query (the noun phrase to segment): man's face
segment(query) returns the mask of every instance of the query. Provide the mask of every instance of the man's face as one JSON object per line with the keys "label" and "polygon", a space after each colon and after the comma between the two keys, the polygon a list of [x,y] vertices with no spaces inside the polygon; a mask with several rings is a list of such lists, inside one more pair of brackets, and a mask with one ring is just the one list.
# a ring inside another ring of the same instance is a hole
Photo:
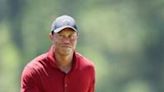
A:
{"label": "man's face", "polygon": [[77,31],[76,33],[73,29],[67,28],[66,28],[61,31],[57,33],[54,33],[52,36],[52,40],[55,46],[55,52],[56,52],[61,55],[68,55],[73,53],[76,47],[77,41],[77,36],[78,38]]}

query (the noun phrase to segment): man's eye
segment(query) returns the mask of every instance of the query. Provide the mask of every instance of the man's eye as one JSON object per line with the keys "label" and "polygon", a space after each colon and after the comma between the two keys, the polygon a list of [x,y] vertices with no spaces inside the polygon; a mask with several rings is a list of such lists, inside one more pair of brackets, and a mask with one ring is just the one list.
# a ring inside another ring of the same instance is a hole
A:
{"label": "man's eye", "polygon": [[73,35],[69,35],[69,38],[73,37],[71,36]]}
{"label": "man's eye", "polygon": [[65,37],[63,35],[59,35],[59,37]]}

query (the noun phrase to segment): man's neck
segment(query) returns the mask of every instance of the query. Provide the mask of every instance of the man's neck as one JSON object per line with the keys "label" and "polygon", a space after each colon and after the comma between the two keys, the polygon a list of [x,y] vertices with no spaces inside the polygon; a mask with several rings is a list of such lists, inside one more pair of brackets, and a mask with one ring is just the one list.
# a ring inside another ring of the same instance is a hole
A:
{"label": "man's neck", "polygon": [[59,54],[55,53],[56,62],[58,67],[59,67],[59,69],[66,73],[67,73],[71,70],[73,57],[73,54],[65,56],[63,56]]}

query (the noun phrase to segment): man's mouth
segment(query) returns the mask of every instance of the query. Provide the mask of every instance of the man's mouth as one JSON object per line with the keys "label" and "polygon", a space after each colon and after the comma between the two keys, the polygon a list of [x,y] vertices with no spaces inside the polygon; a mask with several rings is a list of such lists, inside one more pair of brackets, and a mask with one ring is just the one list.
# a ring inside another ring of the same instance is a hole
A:
{"label": "man's mouth", "polygon": [[67,48],[71,48],[71,46],[69,45],[62,45],[61,47]]}

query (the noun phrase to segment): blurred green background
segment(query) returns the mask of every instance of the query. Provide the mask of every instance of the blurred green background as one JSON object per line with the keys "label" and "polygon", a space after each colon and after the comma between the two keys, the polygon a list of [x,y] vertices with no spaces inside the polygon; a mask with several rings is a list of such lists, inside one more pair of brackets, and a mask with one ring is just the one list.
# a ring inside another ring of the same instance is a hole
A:
{"label": "blurred green background", "polygon": [[60,15],[65,14],[71,15],[75,18],[79,28],[80,32],[80,36],[78,41],[77,50],[90,59],[95,63],[96,67],[96,92],[164,92],[164,24],[164,0],[0,0],[0,69],[0,92],[19,92],[20,88],[20,76],[24,66],[32,59],[37,56],[47,51],[51,44],[47,34],[50,32],[50,27],[53,20]]}

